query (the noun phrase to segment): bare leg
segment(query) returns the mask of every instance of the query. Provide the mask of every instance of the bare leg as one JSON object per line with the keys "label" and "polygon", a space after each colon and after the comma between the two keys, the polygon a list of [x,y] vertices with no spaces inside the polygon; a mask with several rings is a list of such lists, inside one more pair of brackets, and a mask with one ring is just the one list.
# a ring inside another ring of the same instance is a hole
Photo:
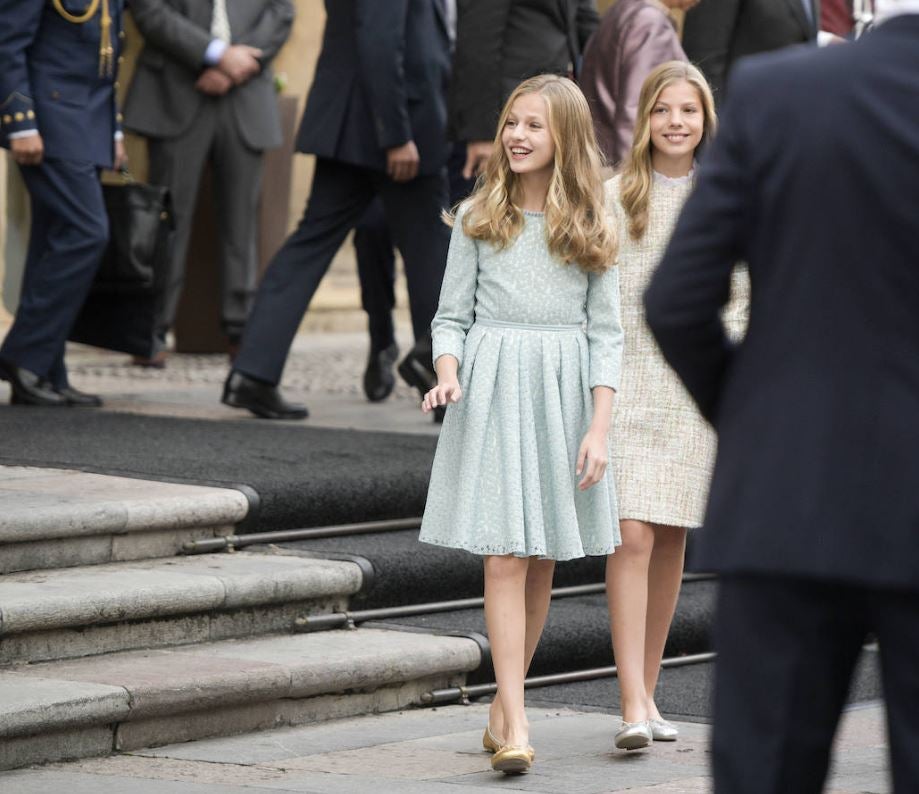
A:
{"label": "bare leg", "polygon": [[644,676],[645,664],[646,622],[648,607],[648,581],[649,567],[654,541],[654,531],[651,525],[641,521],[623,520],[620,525],[623,544],[607,558],[606,587],[611,623],[612,642],[621,694],[623,721],[638,722],[649,718]]}
{"label": "bare leg", "polygon": [[[526,579],[526,617],[524,678],[525,678],[533,658],[546,622],[551,600],[551,591],[555,565],[555,561],[535,558],[530,558]],[[504,719],[500,694],[497,694],[492,703],[489,712],[489,725],[495,737],[504,738]]]}
{"label": "bare leg", "polygon": [[648,718],[660,720],[660,714],[654,700],[654,694],[660,670],[660,664],[679,595],[684,564],[687,529],[678,527],[653,525],[654,541],[648,574],[648,592],[644,665],[644,682],[647,695]]}
{"label": "bare leg", "polygon": [[529,560],[506,555],[500,556],[491,555],[484,558],[485,589],[485,618],[503,714],[504,741],[507,745],[524,747],[528,746],[528,727],[524,707],[524,684],[526,625],[526,585]]}

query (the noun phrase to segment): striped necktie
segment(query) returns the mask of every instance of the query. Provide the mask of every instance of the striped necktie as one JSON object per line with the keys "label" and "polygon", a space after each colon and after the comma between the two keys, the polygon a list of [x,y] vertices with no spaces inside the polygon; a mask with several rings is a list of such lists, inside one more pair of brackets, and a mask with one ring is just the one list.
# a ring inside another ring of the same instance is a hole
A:
{"label": "striped necktie", "polygon": [[219,39],[229,44],[232,39],[232,35],[227,12],[226,0],[213,0],[213,9],[211,25],[211,34],[214,38]]}

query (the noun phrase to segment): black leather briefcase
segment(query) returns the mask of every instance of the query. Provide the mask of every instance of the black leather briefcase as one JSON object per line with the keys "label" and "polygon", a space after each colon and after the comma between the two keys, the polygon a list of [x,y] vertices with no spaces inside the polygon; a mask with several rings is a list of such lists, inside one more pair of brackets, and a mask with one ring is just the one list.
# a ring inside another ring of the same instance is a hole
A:
{"label": "black leather briefcase", "polygon": [[155,351],[156,309],[163,295],[173,221],[171,201],[167,188],[136,182],[127,177],[122,184],[103,184],[104,198],[109,220],[110,236],[108,245],[90,292],[70,335],[70,340],[143,357],[151,357]]}

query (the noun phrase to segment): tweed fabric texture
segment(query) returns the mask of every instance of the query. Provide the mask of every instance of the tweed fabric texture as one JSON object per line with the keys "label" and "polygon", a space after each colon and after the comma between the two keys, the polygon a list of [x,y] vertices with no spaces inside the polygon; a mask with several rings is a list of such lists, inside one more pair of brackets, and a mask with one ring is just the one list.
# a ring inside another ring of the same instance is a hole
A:
{"label": "tweed fabric texture", "polygon": [[524,230],[504,251],[464,236],[461,210],[454,227],[438,311],[432,326],[435,359],[449,353],[460,361],[461,402],[448,407],[436,451],[420,537],[421,541],[485,554],[545,557],[560,560],[611,553],[620,542],[615,482],[610,467],[603,481],[584,492],[577,490],[576,459],[580,444],[592,418],[592,387],[598,384],[618,388],[622,345],[617,268],[597,276],[559,262],[548,251],[543,214],[526,212]]}
{"label": "tweed fabric texture", "polygon": [[613,459],[620,505],[620,518],[696,529],[702,524],[716,448],[715,434],[701,416],[688,393],[660,353],[645,320],[642,298],[653,272],[662,257],[682,207],[692,188],[691,178],[675,180],[656,175],[651,189],[648,226],[642,239],[635,241],[628,232],[628,220],[620,200],[620,176],[606,182],[606,194],[617,221],[620,245],[618,261],[621,285],[621,313],[625,339],[622,385],[614,401],[612,432],[615,442]]}

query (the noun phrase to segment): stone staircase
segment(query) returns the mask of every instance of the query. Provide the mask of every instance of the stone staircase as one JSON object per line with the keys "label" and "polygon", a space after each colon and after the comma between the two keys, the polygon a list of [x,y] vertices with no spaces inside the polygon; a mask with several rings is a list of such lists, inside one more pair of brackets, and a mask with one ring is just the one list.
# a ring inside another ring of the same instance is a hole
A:
{"label": "stone staircase", "polygon": [[249,512],[249,500],[238,490],[153,482],[60,470],[0,467],[0,590],[0,770],[53,760],[101,755],[155,745],[395,709],[418,703],[422,691],[460,684],[481,662],[480,646],[468,638],[370,628],[295,634],[299,618],[344,610],[365,582],[357,563],[262,552],[246,552],[185,557],[176,556],[187,540],[229,533]]}

